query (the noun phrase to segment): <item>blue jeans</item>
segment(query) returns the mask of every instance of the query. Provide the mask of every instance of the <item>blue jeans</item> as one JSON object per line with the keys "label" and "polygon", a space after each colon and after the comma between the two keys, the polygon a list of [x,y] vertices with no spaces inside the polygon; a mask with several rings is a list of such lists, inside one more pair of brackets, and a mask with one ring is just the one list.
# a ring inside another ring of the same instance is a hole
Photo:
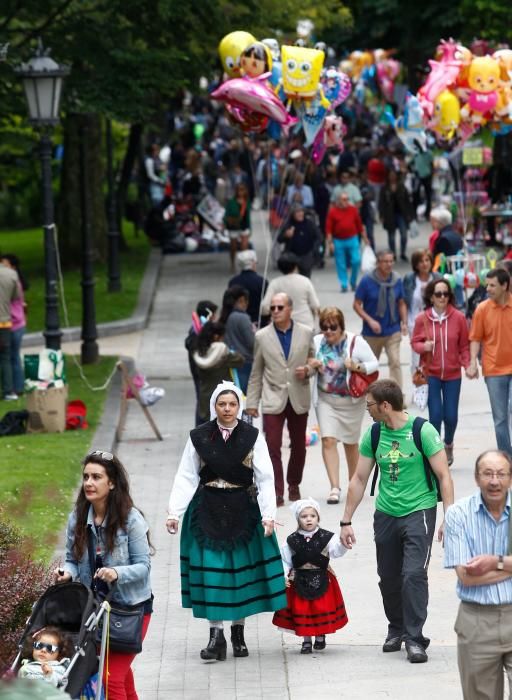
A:
{"label": "blue jeans", "polygon": [[389,249],[396,255],[395,237],[396,229],[399,228],[400,238],[400,254],[404,256],[406,252],[408,228],[406,221],[402,215],[397,214],[395,217],[395,227],[391,230],[387,230]]}
{"label": "blue jeans", "polygon": [[0,371],[2,386],[2,398],[13,392],[12,370],[11,363],[11,332],[10,328],[0,328]]}
{"label": "blue jeans", "polygon": [[512,456],[511,436],[509,426],[509,415],[512,392],[512,375],[501,375],[499,376],[487,376],[485,378],[490,400],[497,444],[498,449],[505,451]]}
{"label": "blue jeans", "polygon": [[347,271],[347,267],[351,266],[351,271],[350,284],[354,290],[356,286],[361,260],[359,240],[359,236],[356,235],[348,239],[333,239],[334,247],[334,255],[338,278],[342,289],[346,290],[348,286]]}
{"label": "blue jeans", "polygon": [[11,331],[11,358],[12,376],[14,392],[18,394],[23,393],[24,389],[24,371],[21,360],[20,351],[23,337],[25,330],[24,326],[14,331]]}
{"label": "blue jeans", "polygon": [[458,409],[461,386],[461,379],[445,380],[436,377],[428,376],[428,400],[429,420],[439,433],[441,433],[441,424],[444,423],[444,442],[448,445],[452,445],[458,420]]}

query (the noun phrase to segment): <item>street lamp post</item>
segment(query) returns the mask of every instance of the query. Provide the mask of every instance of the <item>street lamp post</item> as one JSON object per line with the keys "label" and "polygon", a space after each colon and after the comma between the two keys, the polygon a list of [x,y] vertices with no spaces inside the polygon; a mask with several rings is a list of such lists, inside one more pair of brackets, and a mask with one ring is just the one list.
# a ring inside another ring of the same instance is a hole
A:
{"label": "street lamp post", "polygon": [[46,347],[55,350],[60,349],[62,333],[60,329],[59,318],[57,284],[57,258],[52,185],[51,157],[52,151],[51,130],[59,121],[59,108],[63,79],[69,72],[69,68],[58,64],[48,56],[49,50],[44,49],[40,39],[39,45],[35,55],[27,62],[14,70],[22,78],[29,111],[29,121],[40,131],[40,151],[42,178],[45,280],[45,327],[44,334]]}
{"label": "street lamp post", "polygon": [[108,231],[108,292],[115,292],[121,291],[120,258],[120,236],[117,217],[117,212],[114,182],[113,157],[112,124],[110,119],[107,119],[106,124],[107,171],[108,194],[107,207]]}

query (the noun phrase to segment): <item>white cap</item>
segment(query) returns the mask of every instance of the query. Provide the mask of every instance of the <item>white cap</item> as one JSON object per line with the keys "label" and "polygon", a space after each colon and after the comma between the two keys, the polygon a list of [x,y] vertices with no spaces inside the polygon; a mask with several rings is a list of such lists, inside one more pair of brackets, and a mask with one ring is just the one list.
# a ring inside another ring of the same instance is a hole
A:
{"label": "white cap", "polygon": [[308,498],[298,500],[294,502],[289,506],[295,517],[297,521],[302,511],[307,508],[313,508],[317,513],[320,519],[320,508],[319,504],[316,500],[311,497],[306,497]]}

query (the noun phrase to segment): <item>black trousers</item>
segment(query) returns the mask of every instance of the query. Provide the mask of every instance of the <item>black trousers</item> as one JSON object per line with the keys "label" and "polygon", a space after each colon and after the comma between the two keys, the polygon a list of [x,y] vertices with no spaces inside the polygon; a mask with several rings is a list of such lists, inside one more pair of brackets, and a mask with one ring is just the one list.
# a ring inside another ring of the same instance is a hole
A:
{"label": "black trousers", "polygon": [[428,578],[427,573],[435,527],[436,507],[418,511],[402,517],[395,517],[376,511],[374,517],[374,531],[377,559],[377,568],[380,579],[380,588],[386,616],[388,620],[388,637],[400,636],[406,641],[414,641],[426,648],[430,640],[423,636],[423,626],[427,618],[428,595]]}

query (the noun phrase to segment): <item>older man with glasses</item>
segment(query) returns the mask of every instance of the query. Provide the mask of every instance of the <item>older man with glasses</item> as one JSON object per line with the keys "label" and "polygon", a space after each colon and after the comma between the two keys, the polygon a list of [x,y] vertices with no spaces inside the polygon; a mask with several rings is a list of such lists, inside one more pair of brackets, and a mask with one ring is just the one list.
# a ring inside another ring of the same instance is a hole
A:
{"label": "older man with glasses", "polygon": [[291,449],[287,472],[289,501],[300,500],[300,489],[306,454],[305,437],[311,396],[309,378],[316,370],[308,365],[308,360],[315,355],[311,329],[299,322],[292,320],[292,299],[286,294],[282,292],[273,295],[270,301],[271,323],[255,334],[254,359],[247,392],[246,414],[258,418],[260,399],[263,418],[263,426],[271,459],[273,464],[277,505],[284,506],[284,476],[281,454],[283,426],[286,420],[290,437]]}
{"label": "older man with glasses", "polygon": [[500,450],[487,450],[476,459],[475,478],[479,490],[472,495],[459,500],[446,512],[444,568],[454,568],[457,576],[457,594],[461,601],[455,625],[457,635],[458,663],[464,700],[498,700],[504,698],[504,672],[508,675],[509,686],[512,686],[512,546],[511,513],[512,457]]}
{"label": "older man with glasses", "polygon": [[[380,472],[379,488],[375,506],[374,532],[380,588],[388,624],[388,633],[382,648],[383,652],[399,652],[404,642],[408,658],[411,663],[423,663],[428,661],[426,650],[431,641],[422,634],[427,615],[428,593],[428,570],[436,519],[438,494],[435,482],[437,478],[445,512],[453,502],[453,485],[443,444],[437,430],[428,422],[415,419],[403,410],[403,395],[397,383],[387,378],[371,383],[367,396],[366,408],[375,423],[363,435],[359,447],[360,455],[354,476],[350,481],[345,508],[341,522],[340,538],[343,545],[350,549],[356,541],[352,524],[352,518],[363,497],[366,485],[375,464]],[[437,532],[439,541],[443,536],[443,523]]]}

